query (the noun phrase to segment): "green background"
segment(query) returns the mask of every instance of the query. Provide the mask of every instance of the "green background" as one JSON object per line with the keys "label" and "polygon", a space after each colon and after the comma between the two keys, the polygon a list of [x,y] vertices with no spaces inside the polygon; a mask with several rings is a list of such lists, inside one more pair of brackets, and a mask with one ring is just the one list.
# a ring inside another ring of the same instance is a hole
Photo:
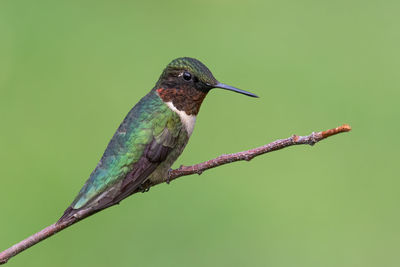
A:
{"label": "green background", "polygon": [[8,266],[322,266],[399,266],[400,233],[398,156],[399,140],[400,1],[392,1],[188,1],[33,1],[1,0],[0,7],[0,249],[4,249],[57,220],[73,199],[96,164],[115,130],[131,107],[152,88],[165,65],[176,57],[189,56],[202,60],[220,81],[258,94],[262,98],[254,99],[221,90],[212,91],[204,102],[191,141],[175,166],[194,164],[225,153],[237,152],[296,134],[302,135],[348,123],[354,128],[351,133],[335,136],[312,147],[306,146],[293,147],[245,162],[235,163],[153,188],[149,193],[135,195],[117,206],[89,218],[24,252],[10,261]]}

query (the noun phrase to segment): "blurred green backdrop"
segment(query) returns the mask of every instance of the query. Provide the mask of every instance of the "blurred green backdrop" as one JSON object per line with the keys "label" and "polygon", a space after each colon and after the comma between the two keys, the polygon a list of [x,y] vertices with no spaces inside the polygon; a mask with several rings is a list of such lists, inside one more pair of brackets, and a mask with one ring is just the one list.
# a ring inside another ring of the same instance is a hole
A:
{"label": "blurred green backdrop", "polygon": [[322,266],[399,266],[400,231],[398,162],[400,39],[400,1],[394,1],[213,1],[67,1],[34,1],[2,0],[0,4],[0,238],[1,250],[54,222],[71,202],[96,164],[113,133],[131,107],[152,88],[165,65],[180,55],[196,57],[209,66],[219,80],[258,94],[259,100],[220,90],[211,92],[203,106],[191,141],[176,165],[197,163],[225,153],[236,152],[295,134],[306,134],[348,123],[353,126],[353,132],[331,138],[313,147],[294,147],[246,162],[233,164],[208,171],[201,176],[187,177],[125,200],[120,206],[104,211],[35,246],[10,261],[8,266]]}

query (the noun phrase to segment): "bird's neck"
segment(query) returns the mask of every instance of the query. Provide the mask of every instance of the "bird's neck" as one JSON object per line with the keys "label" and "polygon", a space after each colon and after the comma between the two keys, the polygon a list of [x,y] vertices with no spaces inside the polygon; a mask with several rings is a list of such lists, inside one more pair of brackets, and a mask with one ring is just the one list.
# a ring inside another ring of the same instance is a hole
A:
{"label": "bird's neck", "polygon": [[166,103],[173,106],[177,111],[182,112],[189,116],[196,116],[198,113],[201,105],[204,99],[207,94],[206,92],[200,91],[194,88],[183,88],[180,86],[178,87],[162,87],[156,88],[156,90],[161,99]]}

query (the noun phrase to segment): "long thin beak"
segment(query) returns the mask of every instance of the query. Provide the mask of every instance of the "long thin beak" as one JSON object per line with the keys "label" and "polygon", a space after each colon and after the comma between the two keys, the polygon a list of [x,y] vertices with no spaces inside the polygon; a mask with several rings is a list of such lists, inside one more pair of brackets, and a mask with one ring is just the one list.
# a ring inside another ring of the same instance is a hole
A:
{"label": "long thin beak", "polygon": [[252,93],[236,88],[222,83],[219,83],[213,86],[215,88],[219,88],[228,90],[236,92],[242,94],[252,97],[258,98],[258,96]]}

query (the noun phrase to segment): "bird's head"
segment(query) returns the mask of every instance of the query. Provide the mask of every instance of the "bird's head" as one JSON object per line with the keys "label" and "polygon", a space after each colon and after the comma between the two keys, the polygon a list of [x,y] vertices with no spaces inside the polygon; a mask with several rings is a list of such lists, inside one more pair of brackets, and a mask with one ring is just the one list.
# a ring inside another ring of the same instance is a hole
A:
{"label": "bird's head", "polygon": [[214,88],[219,88],[232,91],[253,97],[257,97],[255,94],[218,82],[207,67],[197,59],[186,57],[181,58],[178,58],[169,63],[161,75],[155,87],[155,89],[163,100],[165,102],[172,102],[172,103],[176,109],[185,111],[189,115],[197,115],[202,102],[209,91]]}

